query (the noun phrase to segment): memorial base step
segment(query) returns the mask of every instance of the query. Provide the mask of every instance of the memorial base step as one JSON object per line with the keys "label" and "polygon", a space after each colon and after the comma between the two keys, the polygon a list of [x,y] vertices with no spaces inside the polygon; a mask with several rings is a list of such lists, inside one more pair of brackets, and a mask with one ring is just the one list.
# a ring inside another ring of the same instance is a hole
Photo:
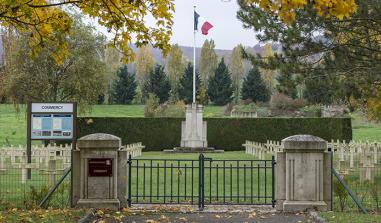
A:
{"label": "memorial base step", "polygon": [[216,150],[215,148],[211,147],[175,147],[174,149],[168,150],[163,150],[163,152],[168,153],[222,153],[225,151],[223,150]]}

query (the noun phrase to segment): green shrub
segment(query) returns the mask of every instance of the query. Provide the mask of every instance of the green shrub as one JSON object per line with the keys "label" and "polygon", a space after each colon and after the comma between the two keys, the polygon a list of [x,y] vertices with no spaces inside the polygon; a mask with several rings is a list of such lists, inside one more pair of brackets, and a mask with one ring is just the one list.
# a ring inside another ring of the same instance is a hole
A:
{"label": "green shrub", "polygon": [[159,106],[159,99],[156,95],[152,94],[149,94],[148,99],[147,98],[146,103],[144,109],[144,116],[147,117],[155,117],[155,113],[157,109]]}
{"label": "green shrub", "polygon": [[257,108],[258,107],[254,104],[256,103],[250,103],[252,104],[242,105],[235,105],[234,107],[235,111],[240,112],[255,112]]}
{"label": "green shrub", "polygon": [[[260,142],[266,142],[266,140],[281,140],[289,136],[299,134],[309,134],[317,136],[327,140],[336,139],[348,141],[352,139],[351,119],[347,118],[206,118],[207,124],[207,135],[208,145],[218,149],[231,150],[241,150],[245,140],[250,140]],[[159,150],[171,148],[179,146],[181,138],[181,123],[185,118],[111,118],[78,118],[78,137],[93,133],[109,133],[121,137],[124,144],[135,142],[141,142],[146,146],[147,150]]]}
{"label": "green shrub", "polygon": [[258,107],[256,111],[257,111],[257,116],[260,117],[268,117],[270,116],[270,112],[268,108],[266,107]]}
{"label": "green shrub", "polygon": [[182,101],[178,101],[174,104],[163,104],[159,106],[155,113],[154,117],[185,117],[185,103]]}
{"label": "green shrub", "polygon": [[300,110],[304,113],[305,117],[321,117],[322,112],[321,107],[320,105],[309,105],[311,106],[307,106],[301,109]]}
{"label": "green shrub", "polygon": [[28,195],[28,199],[26,201],[26,206],[29,207],[37,207],[44,198],[48,193],[49,191],[49,187],[48,189],[47,185],[43,185],[39,188],[34,187],[36,186],[30,186],[30,190]]}
{"label": "green shrub", "polygon": [[293,99],[284,94],[278,93],[279,94],[275,94],[271,97],[270,106],[272,109],[289,110],[293,111],[304,107],[306,103],[305,104],[305,100],[301,99]]}
{"label": "green shrub", "polygon": [[339,181],[335,179],[333,183],[333,187],[334,195],[338,197],[339,201],[340,209],[342,211],[344,211],[345,208],[347,203],[348,195],[348,194],[344,187]]}
{"label": "green shrub", "polygon": [[271,96],[270,105],[271,109],[289,110],[291,104],[293,100],[293,99],[284,94],[279,93]]}
{"label": "green shrub", "polygon": [[159,105],[159,101],[157,97],[151,94],[147,100],[144,111],[145,113],[145,117],[151,118],[158,117],[185,117],[185,103],[182,101],[178,101],[174,104],[163,104]]}

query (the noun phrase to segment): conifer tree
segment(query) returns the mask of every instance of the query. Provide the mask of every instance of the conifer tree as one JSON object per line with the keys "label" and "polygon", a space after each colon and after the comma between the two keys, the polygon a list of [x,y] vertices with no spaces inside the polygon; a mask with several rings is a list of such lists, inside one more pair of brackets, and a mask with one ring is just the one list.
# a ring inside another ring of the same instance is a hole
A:
{"label": "conifer tree", "polygon": [[[189,62],[186,68],[185,67],[184,73],[181,79],[180,80],[179,97],[180,99],[185,101],[186,104],[188,104],[192,103],[193,99],[193,65],[190,63]],[[196,71],[196,89],[200,90],[199,88],[200,84],[200,80],[198,71]]]}
{"label": "conifer tree", "polygon": [[277,78],[278,84],[276,87],[278,92],[286,95],[292,98],[296,98],[297,94],[296,85],[297,87],[296,81],[293,76],[290,72],[286,72],[281,70],[280,74]]}
{"label": "conifer tree", "polygon": [[156,95],[159,99],[159,103],[163,103],[168,100],[169,96],[170,88],[170,84],[166,74],[164,70],[164,67],[160,65],[156,65],[154,69],[152,70],[151,71],[149,77],[146,81],[144,85],[143,91],[143,95],[146,99],[150,93]]}
{"label": "conifer tree", "polygon": [[250,99],[255,102],[265,102],[269,101],[270,97],[270,91],[266,86],[266,85],[261,77],[260,71],[256,68],[252,68],[249,72],[245,79],[244,78],[242,89],[242,98],[243,100]]}
{"label": "conifer tree", "polygon": [[136,90],[137,84],[135,80],[135,74],[133,73],[129,73],[128,70],[127,65],[124,65],[117,70],[117,77],[114,81],[113,84],[112,93],[112,97],[113,103],[118,104],[130,104],[134,97],[136,93]]}
{"label": "conifer tree", "polygon": [[209,79],[208,91],[207,91],[210,98],[213,103],[217,105],[224,105],[232,101],[232,97],[233,91],[231,76],[229,72],[228,68],[225,63],[223,58],[222,58],[215,72],[215,75]]}

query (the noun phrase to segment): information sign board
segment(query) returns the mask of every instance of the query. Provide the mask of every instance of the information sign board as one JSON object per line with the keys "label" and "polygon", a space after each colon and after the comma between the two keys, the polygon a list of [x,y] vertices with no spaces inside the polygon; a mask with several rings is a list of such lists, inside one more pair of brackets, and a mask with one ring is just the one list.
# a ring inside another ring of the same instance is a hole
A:
{"label": "information sign board", "polygon": [[75,119],[74,114],[74,103],[31,103],[30,108],[31,106],[29,117],[30,115],[30,139],[35,140],[68,140],[73,139],[74,135],[74,123]]}

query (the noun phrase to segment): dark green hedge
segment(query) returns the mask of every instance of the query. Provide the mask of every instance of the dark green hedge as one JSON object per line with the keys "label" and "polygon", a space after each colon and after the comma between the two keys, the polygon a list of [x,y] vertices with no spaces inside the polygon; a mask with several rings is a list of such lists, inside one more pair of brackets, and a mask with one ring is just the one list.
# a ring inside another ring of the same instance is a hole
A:
{"label": "dark green hedge", "polygon": [[[206,118],[208,130],[208,145],[218,149],[231,150],[237,150],[242,149],[242,145],[246,140],[250,140],[260,142],[264,142],[268,139],[273,140],[280,140],[289,136],[297,134],[309,134],[321,137],[326,140],[337,139],[348,141],[352,139],[351,119],[347,118],[260,118],[256,119],[250,118]],[[171,148],[179,146],[181,138],[181,122],[185,119],[179,118],[78,118],[78,137],[97,132],[113,134],[122,138],[123,144],[137,142],[141,142],[146,146],[147,150],[159,150]]]}

